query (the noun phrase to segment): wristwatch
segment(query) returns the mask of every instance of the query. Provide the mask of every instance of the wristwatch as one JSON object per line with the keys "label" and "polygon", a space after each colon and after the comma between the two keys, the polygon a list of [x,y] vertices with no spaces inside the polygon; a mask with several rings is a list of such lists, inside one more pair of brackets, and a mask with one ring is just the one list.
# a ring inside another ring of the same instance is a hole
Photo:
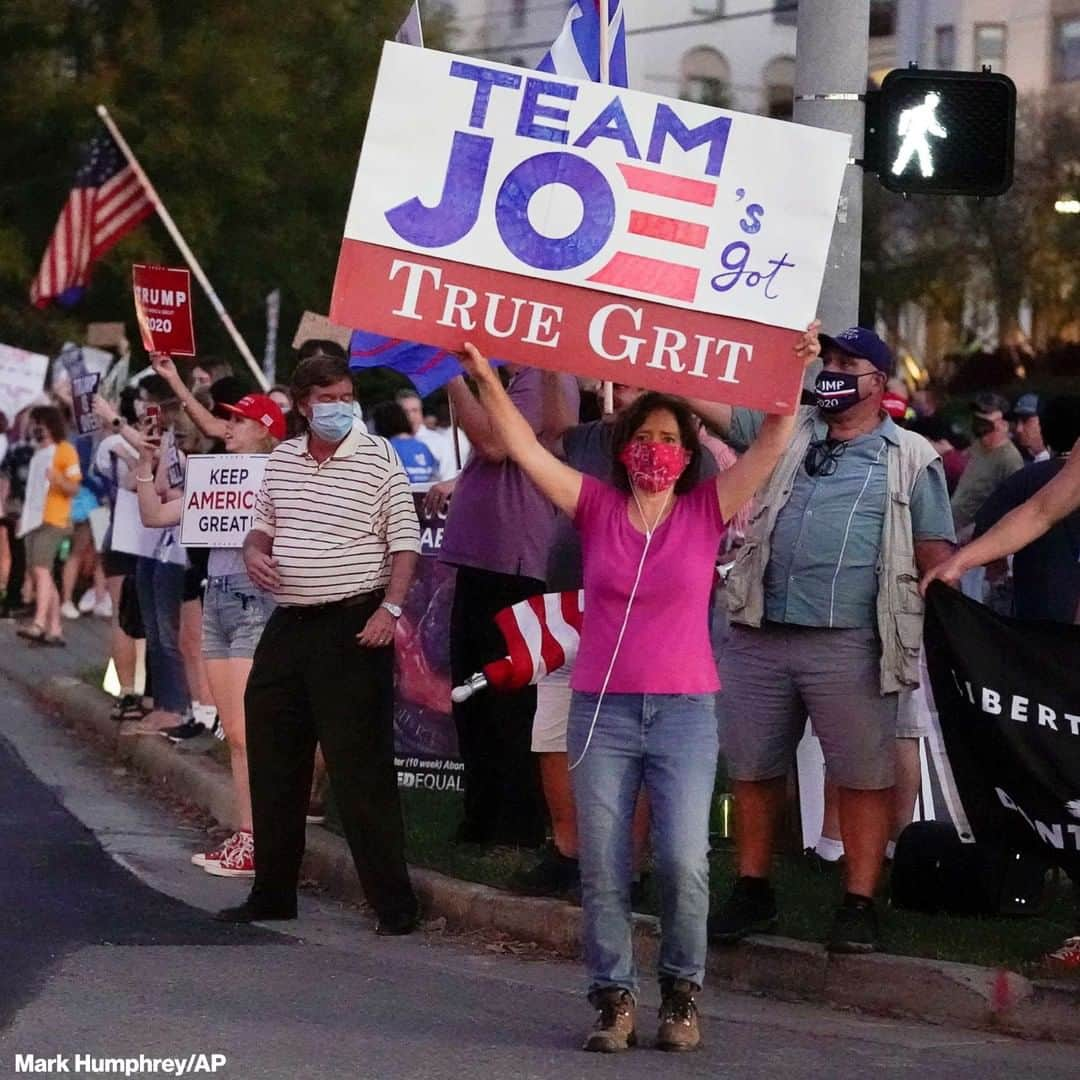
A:
{"label": "wristwatch", "polygon": [[396,619],[400,618],[403,613],[403,608],[388,601],[385,601],[381,603],[380,607],[388,612]]}
{"label": "wristwatch", "polygon": [[111,422],[111,426],[114,431],[118,432],[122,429],[124,421],[121,417],[114,417]]}

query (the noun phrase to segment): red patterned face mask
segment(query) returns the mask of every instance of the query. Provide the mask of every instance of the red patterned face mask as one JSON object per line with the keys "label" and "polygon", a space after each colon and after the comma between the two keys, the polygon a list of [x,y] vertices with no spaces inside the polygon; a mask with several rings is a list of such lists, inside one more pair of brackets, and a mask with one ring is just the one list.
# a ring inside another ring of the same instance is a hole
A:
{"label": "red patterned face mask", "polygon": [[632,441],[620,452],[620,461],[626,468],[632,482],[636,488],[649,493],[663,492],[673,487],[690,462],[691,454],[684,447],[672,444],[638,441]]}

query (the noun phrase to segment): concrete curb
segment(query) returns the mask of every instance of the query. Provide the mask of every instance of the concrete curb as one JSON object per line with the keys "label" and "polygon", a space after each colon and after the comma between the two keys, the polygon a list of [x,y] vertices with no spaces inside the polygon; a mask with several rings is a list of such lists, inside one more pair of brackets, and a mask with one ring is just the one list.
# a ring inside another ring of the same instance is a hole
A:
{"label": "concrete curb", "polygon": [[[881,954],[859,957],[830,956],[820,945],[776,937],[750,938],[735,949],[710,949],[708,971],[710,978],[732,989],[865,1011],[874,1014],[1057,1041],[1080,1041],[1080,982],[1031,980],[1013,972],[963,964]],[[109,716],[109,699],[100,691],[73,677],[56,677],[25,687],[73,724],[93,730],[114,756],[152,779],[163,781],[225,825],[232,824],[231,787],[226,769],[203,755],[186,755],[158,736],[120,738]],[[411,877],[429,918],[443,918],[450,930],[494,930],[574,958],[581,954],[581,910],[562,901],[517,897],[494,888],[457,880],[427,869],[411,868]],[[363,896],[344,840],[317,827],[309,830],[303,873],[339,899],[362,904]],[[658,944],[658,920],[636,915],[635,943],[643,970],[655,967]]]}

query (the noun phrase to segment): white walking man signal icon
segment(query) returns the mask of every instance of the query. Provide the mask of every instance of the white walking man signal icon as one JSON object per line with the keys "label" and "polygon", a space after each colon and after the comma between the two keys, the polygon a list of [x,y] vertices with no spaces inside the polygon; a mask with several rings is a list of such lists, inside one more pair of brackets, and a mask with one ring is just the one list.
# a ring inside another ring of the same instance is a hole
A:
{"label": "white walking man signal icon", "polygon": [[941,97],[936,93],[931,92],[926,95],[923,103],[900,112],[898,123],[898,133],[903,140],[892,170],[893,175],[900,176],[906,171],[913,157],[918,156],[922,176],[927,179],[935,175],[929,137],[944,139],[949,134],[937,119],[936,112]]}

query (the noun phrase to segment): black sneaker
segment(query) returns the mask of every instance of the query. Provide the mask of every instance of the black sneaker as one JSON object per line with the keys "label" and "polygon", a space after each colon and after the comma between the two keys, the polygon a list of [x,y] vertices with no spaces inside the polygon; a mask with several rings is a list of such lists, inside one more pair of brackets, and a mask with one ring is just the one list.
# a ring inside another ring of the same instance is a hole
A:
{"label": "black sneaker", "polygon": [[549,845],[544,851],[539,861],[532,868],[518,872],[511,877],[508,887],[513,892],[527,896],[559,896],[573,892],[580,887],[580,880],[578,860],[564,855],[553,845]]}
{"label": "black sneaker", "polygon": [[826,946],[828,952],[842,954],[864,954],[877,951],[879,947],[877,917],[872,899],[848,893],[836,913],[831,933]]}
{"label": "black sneaker", "polygon": [[188,718],[178,725],[162,730],[161,734],[174,743],[180,743],[208,733],[207,728],[202,724],[192,718]]}
{"label": "black sneaker", "polygon": [[774,892],[768,879],[742,876],[737,879],[730,896],[717,913],[708,919],[708,935],[710,941],[725,944],[732,944],[753,933],[769,933],[776,928],[778,917]]}
{"label": "black sneaker", "polygon": [[844,868],[845,862],[843,857],[837,860],[828,860],[821,856],[813,847],[804,849],[803,858],[806,865],[817,873],[834,875]]}

